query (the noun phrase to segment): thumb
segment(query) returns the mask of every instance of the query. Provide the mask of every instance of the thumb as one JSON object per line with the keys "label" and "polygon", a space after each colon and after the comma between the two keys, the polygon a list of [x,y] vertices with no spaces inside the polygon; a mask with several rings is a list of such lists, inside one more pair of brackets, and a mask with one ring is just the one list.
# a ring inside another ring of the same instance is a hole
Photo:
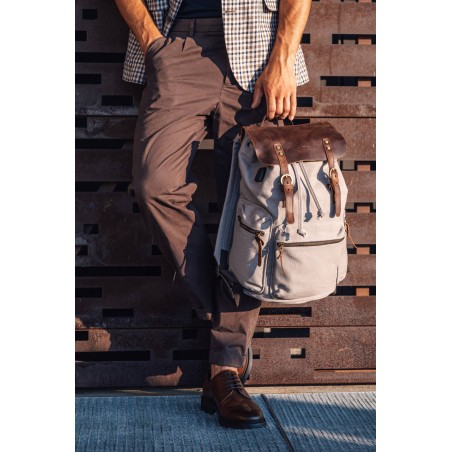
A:
{"label": "thumb", "polygon": [[255,88],[253,96],[253,100],[251,106],[251,108],[257,108],[259,105],[261,101],[263,94],[263,92],[261,86],[259,82],[257,82],[255,86]]}

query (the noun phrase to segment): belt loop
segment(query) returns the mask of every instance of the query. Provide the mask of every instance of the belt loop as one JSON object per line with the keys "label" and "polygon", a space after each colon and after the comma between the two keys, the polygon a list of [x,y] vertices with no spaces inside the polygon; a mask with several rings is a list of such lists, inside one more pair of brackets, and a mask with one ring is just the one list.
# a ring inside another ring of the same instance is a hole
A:
{"label": "belt loop", "polygon": [[193,36],[194,32],[195,24],[195,20],[197,19],[193,18],[190,21],[189,35],[192,36]]}

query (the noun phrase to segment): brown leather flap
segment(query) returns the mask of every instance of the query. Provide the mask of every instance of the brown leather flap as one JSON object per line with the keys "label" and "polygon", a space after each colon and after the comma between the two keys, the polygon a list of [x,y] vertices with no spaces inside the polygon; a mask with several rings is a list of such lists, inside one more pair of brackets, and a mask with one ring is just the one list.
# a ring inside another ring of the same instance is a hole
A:
{"label": "brown leather flap", "polygon": [[269,165],[276,165],[279,163],[273,148],[273,144],[280,143],[284,150],[287,160],[289,164],[298,161],[313,161],[326,160],[326,156],[322,141],[323,138],[328,138],[331,142],[335,158],[340,158],[344,156],[346,152],[346,145],[345,140],[341,134],[330,124],[326,122],[284,126],[277,126],[273,124],[261,126],[257,125],[245,126],[243,128],[249,136],[254,147],[258,160],[264,164]]}

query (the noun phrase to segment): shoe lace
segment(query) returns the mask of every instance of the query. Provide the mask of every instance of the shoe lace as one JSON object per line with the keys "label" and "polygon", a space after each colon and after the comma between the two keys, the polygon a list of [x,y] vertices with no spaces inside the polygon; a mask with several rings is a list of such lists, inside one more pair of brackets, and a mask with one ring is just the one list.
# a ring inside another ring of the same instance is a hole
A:
{"label": "shoe lace", "polygon": [[237,374],[238,373],[232,372],[224,375],[224,380],[226,388],[231,390],[236,389],[241,389],[242,387],[242,383],[240,379]]}

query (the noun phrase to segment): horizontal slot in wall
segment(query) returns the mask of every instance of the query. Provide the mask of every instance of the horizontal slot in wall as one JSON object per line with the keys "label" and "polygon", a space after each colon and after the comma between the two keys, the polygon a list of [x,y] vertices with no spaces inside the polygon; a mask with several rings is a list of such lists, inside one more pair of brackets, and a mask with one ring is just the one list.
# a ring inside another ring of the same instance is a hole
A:
{"label": "horizontal slot in wall", "polygon": [[336,87],[376,87],[376,77],[368,76],[320,76],[321,86]]}
{"label": "horizontal slot in wall", "polygon": [[347,34],[332,34],[332,44],[345,44],[366,45],[376,45],[376,35],[369,35]]}
{"label": "horizontal slot in wall", "polygon": [[161,276],[161,271],[160,267],[150,266],[146,267],[136,266],[115,266],[107,266],[105,267],[76,267],[75,272],[75,276],[82,277],[97,277],[101,276],[104,277],[106,276],[111,277],[134,276]]}
{"label": "horizontal slot in wall", "polygon": [[114,361],[149,361],[150,357],[150,351],[125,351],[123,352],[115,351],[113,352],[76,352],[75,357],[76,361],[91,362]]}

